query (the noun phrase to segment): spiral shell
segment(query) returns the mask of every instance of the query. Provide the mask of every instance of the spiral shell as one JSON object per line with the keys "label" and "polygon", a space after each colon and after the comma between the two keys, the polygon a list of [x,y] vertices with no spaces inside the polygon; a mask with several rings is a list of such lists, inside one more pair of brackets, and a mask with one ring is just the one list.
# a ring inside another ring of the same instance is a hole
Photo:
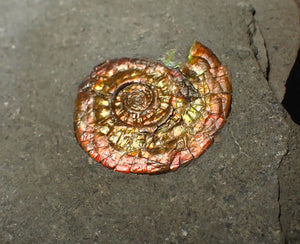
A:
{"label": "spiral shell", "polygon": [[135,59],[125,58],[109,60],[95,67],[90,76],[80,85],[75,107],[74,118],[74,125],[76,136],[82,147],[93,158],[105,166],[121,172],[146,173],[158,173],[176,169],[201,155],[208,147],[212,143],[214,134],[224,124],[230,108],[231,100],[231,85],[227,68],[221,64],[215,55],[207,48],[196,41],[191,48],[188,61],[179,69],[170,68],[158,62],[151,61],[147,59]]}

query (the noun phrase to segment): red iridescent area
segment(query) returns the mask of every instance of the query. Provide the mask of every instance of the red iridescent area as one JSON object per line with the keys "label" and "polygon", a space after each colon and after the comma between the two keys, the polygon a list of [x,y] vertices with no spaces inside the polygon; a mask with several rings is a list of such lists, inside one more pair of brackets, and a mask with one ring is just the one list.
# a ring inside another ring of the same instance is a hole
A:
{"label": "red iridescent area", "polygon": [[231,85],[227,68],[221,64],[212,51],[199,42],[195,42],[191,48],[188,61],[179,69],[166,67],[164,64],[146,59],[125,58],[108,60],[95,67],[90,76],[80,85],[74,113],[74,126],[77,139],[84,150],[93,158],[107,167],[120,172],[146,173],[150,174],[174,170],[200,156],[212,143],[214,135],[224,124],[230,108],[231,100]]}

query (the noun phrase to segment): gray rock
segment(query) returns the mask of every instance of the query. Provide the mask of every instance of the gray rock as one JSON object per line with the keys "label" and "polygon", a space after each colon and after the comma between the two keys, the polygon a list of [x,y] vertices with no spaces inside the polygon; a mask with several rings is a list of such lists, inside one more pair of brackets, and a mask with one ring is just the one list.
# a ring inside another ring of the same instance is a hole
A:
{"label": "gray rock", "polygon": [[[278,243],[284,238],[279,217],[277,169],[287,151],[289,128],[285,121],[282,108],[274,97],[264,76],[265,54],[262,44],[263,30],[249,35],[249,27],[253,21],[253,8],[242,2],[226,1],[116,1],[58,1],[22,1],[0,2],[1,63],[0,69],[1,81],[0,112],[1,120],[1,179],[0,242],[24,243],[86,242],[109,243]],[[205,154],[186,167],[172,173],[153,176],[115,173],[94,162],[81,150],[73,134],[72,118],[77,87],[94,66],[107,58],[127,56],[144,56],[156,59],[171,49],[177,48],[177,60],[185,61],[190,46],[196,39],[211,48],[231,72],[233,88],[232,110],[227,122]],[[256,46],[250,44],[251,35],[255,40]]]}
{"label": "gray rock", "polygon": [[284,236],[287,243],[299,243],[300,237],[300,196],[299,191],[300,179],[299,175],[300,169],[300,162],[299,158],[300,152],[300,126],[295,124],[288,118],[290,128],[287,154],[283,157],[282,161],[278,170],[278,176],[280,184],[280,201],[281,209],[280,216]]}
{"label": "gray rock", "polygon": [[[285,92],[285,85],[286,81],[295,61],[300,42],[299,8],[294,0],[274,0],[270,1],[250,0],[255,10],[254,19],[254,23],[258,30],[259,34],[255,32],[253,37],[254,45],[256,45],[259,51],[265,47],[267,52],[268,64],[266,75],[269,85],[278,101],[282,102]],[[258,52],[257,59],[259,63],[265,64],[266,57],[263,50],[262,52]],[[262,69],[265,73],[265,65],[261,65]],[[263,39],[265,43],[261,43]]]}

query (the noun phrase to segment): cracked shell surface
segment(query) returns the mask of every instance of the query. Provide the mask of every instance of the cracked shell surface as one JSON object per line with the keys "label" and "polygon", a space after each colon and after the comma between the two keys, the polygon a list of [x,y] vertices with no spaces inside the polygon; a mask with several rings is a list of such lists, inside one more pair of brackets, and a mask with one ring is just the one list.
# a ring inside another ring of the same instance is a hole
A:
{"label": "cracked shell surface", "polygon": [[200,156],[212,143],[214,135],[223,125],[229,112],[231,101],[231,84],[227,69],[207,47],[196,41],[191,48],[188,60],[179,70],[168,67],[161,63],[145,59],[124,58],[108,60],[97,66],[88,78],[80,85],[75,107],[74,118],[75,134],[82,148],[93,158],[107,167],[120,172],[145,173],[159,173],[174,170]]}

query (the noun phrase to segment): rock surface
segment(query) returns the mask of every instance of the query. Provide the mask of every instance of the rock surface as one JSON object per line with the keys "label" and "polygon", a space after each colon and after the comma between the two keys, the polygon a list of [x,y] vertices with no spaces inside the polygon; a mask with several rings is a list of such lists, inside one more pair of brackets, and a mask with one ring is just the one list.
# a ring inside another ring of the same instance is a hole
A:
{"label": "rock surface", "polygon": [[300,179],[299,175],[300,169],[299,159],[300,151],[300,126],[295,124],[288,118],[290,128],[287,154],[283,157],[282,161],[278,170],[278,176],[280,184],[280,199],[279,199],[281,207],[280,217],[284,236],[286,243],[299,243],[300,237],[300,196],[299,191]]}
{"label": "rock surface", "polygon": [[[265,73],[270,87],[278,101],[282,102],[285,92],[285,85],[286,81],[295,61],[300,42],[299,8],[297,6],[296,2],[292,0],[275,0],[271,1],[251,0],[250,1],[255,11],[253,19],[254,30],[253,35],[253,42],[256,49],[257,47],[258,53],[257,58],[259,63],[265,64],[261,65],[262,69]],[[263,49],[262,40],[266,51],[267,56],[264,56],[265,52]],[[267,59],[267,67],[265,63]],[[265,71],[265,66],[268,69]]]}
{"label": "rock surface", "polygon": [[[279,189],[277,169],[288,149],[289,129],[283,109],[274,96],[264,75],[264,71],[271,59],[266,60],[266,51],[262,48],[264,27],[260,28],[262,34],[255,37],[255,46],[251,40],[253,28],[253,8],[242,1],[136,1],[85,1],[27,1],[15,1],[0,2],[1,20],[0,32],[1,80],[0,113],[1,119],[1,176],[0,241],[10,243],[28,242],[39,243],[45,242],[154,243],[278,243],[284,239],[290,224],[296,222],[285,209],[295,202],[281,203],[283,225],[280,220]],[[107,58],[127,56],[142,56],[157,59],[169,50],[176,47],[178,61],[185,61],[190,45],[196,39],[211,48],[232,73],[233,99],[231,113],[226,124],[205,154],[186,167],[172,173],[153,176],[143,175],[125,175],[108,170],[90,159],[79,147],[73,133],[73,108],[78,86],[95,65]],[[279,43],[294,54],[293,45]],[[289,69],[282,71],[287,76]],[[294,174],[292,169],[285,174]],[[285,168],[283,160],[280,170]],[[300,237],[294,235],[293,241]]]}

